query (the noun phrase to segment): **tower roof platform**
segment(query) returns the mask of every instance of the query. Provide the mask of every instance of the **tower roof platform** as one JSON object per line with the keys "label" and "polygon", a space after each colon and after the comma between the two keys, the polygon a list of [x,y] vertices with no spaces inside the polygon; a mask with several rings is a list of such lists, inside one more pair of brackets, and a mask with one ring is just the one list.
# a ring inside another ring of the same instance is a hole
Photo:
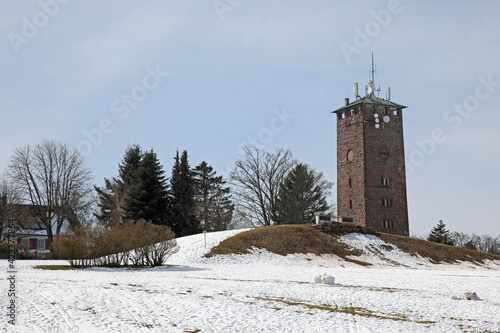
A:
{"label": "tower roof platform", "polygon": [[384,99],[377,97],[372,93],[365,97],[357,99],[357,100],[349,104],[335,110],[330,113],[335,113],[346,110],[358,105],[367,104],[385,107],[388,107],[392,109],[400,109],[407,108],[407,106],[395,103],[389,100]]}

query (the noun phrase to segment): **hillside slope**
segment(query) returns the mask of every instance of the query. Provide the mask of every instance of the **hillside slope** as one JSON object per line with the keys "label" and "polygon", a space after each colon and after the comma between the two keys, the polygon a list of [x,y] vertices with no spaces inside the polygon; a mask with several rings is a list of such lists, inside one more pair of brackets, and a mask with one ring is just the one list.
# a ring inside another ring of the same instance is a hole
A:
{"label": "hillside slope", "polygon": [[416,267],[421,265],[465,262],[472,265],[480,265],[494,261],[496,265],[500,265],[500,256],[426,241],[408,237],[379,233],[373,235],[353,233],[342,235],[333,234],[317,231],[309,225],[286,225],[282,226],[261,227],[248,230],[237,234],[224,240],[210,250],[204,257],[211,257],[215,255],[236,254],[246,254],[251,253],[257,249],[262,249],[283,256],[298,254],[335,255],[347,261],[367,266],[372,265],[382,265]]}
{"label": "hillside slope", "polygon": [[[373,235],[354,233],[339,236],[334,240],[329,238],[334,236],[314,233],[306,226],[279,227],[221,231],[178,238],[179,251],[168,258],[168,265],[144,269],[99,267],[74,270],[40,270],[33,267],[50,262],[37,260],[20,260],[15,262],[21,288],[16,295],[16,332],[214,332],[427,332],[500,332],[500,260],[479,265],[471,263],[451,264],[432,264],[429,259],[411,255]],[[314,251],[318,242],[328,252],[339,247],[349,252],[344,256],[372,263],[368,268],[349,262],[334,254],[287,254],[283,256],[253,245],[258,244],[275,243],[276,251],[295,252],[297,247]],[[234,244],[237,239],[250,241],[240,246],[246,254],[229,253],[205,258],[205,254],[225,240]],[[317,277],[327,275],[334,279],[334,284],[317,283]],[[463,299],[465,292],[475,292],[479,298],[472,301]],[[0,321],[7,322],[6,311],[0,313]],[[68,263],[60,260],[51,262],[57,265]]]}

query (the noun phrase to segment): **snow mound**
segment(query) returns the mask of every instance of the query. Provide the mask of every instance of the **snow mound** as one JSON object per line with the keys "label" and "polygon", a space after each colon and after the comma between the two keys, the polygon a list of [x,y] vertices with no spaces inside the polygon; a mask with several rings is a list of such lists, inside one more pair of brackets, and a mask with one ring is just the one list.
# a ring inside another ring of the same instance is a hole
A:
{"label": "snow mound", "polygon": [[335,280],[334,277],[325,273],[323,275],[319,275],[315,277],[314,282],[318,284],[322,284],[333,285],[335,284]]}
{"label": "snow mound", "polygon": [[467,300],[482,301],[482,299],[478,297],[476,293],[474,292],[465,292],[463,296],[461,297],[452,296],[451,299],[454,300]]}

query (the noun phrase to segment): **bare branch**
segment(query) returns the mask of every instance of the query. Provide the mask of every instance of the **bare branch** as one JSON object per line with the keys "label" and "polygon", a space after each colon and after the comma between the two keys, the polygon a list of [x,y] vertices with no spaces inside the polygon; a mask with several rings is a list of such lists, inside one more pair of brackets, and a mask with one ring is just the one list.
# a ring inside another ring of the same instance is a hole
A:
{"label": "bare branch", "polygon": [[55,229],[55,234],[59,234],[64,220],[68,219],[78,224],[78,219],[92,203],[90,195],[92,191],[90,184],[92,173],[90,169],[83,166],[84,159],[76,149],[71,150],[67,145],[49,140],[45,140],[32,146],[26,146],[15,149],[8,165],[7,174],[8,178],[24,202],[33,206],[38,216],[46,226],[49,242],[52,243],[53,229]]}
{"label": "bare branch", "polygon": [[244,147],[244,159],[236,161],[235,165],[230,174],[231,183],[234,188],[234,194],[236,201],[236,206],[240,214],[249,220],[252,224],[271,225],[276,223],[276,211],[277,207],[276,202],[278,195],[280,185],[287,172],[297,163],[289,150],[279,149],[274,153],[269,153],[254,147]]}

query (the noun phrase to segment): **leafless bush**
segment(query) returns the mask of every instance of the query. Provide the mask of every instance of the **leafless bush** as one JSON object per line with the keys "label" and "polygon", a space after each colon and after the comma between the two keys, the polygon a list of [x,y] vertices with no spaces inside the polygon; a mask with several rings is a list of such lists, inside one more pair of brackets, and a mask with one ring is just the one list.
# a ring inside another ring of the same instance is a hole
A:
{"label": "leafless bush", "polygon": [[94,229],[83,227],[73,229],[72,234],[61,235],[56,237],[53,245],[58,254],[68,260],[72,266],[106,266],[117,267],[131,264],[135,266],[158,266],[163,264],[168,256],[178,250],[177,244],[174,238],[174,234],[169,227],[157,225],[141,220],[134,223],[129,222],[122,225],[108,228]]}
{"label": "leafless bush", "polygon": [[59,257],[67,259],[72,266],[90,266],[93,249],[92,237],[94,236],[89,227],[77,227],[67,231],[65,234],[58,235],[55,237],[52,245]]}
{"label": "leafless bush", "polygon": [[135,222],[135,228],[139,237],[134,238],[134,246],[135,250],[130,259],[134,265],[157,266],[162,265],[168,256],[178,251],[178,247],[174,237],[174,233],[167,227],[153,224],[142,221]]}

